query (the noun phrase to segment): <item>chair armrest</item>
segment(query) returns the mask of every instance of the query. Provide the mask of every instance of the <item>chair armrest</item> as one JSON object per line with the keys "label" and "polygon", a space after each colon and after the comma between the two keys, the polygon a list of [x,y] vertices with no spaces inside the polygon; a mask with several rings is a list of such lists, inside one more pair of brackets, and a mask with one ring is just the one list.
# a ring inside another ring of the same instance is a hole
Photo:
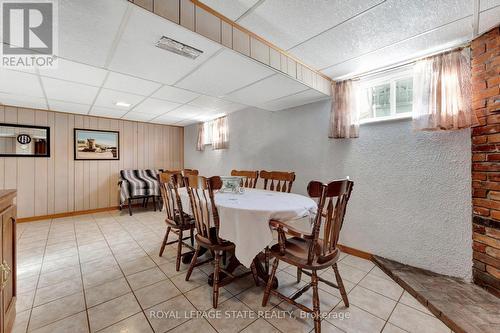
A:
{"label": "chair armrest", "polygon": [[279,230],[280,230],[285,233],[292,236],[297,237],[308,240],[310,240],[314,238],[312,234],[301,231],[283,222],[275,220],[271,220],[270,222],[270,226]]}

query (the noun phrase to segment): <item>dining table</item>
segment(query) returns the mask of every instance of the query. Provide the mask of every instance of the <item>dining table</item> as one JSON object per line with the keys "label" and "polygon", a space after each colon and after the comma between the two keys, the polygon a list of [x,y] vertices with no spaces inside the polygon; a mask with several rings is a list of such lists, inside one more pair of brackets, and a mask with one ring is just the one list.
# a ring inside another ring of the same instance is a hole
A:
{"label": "dining table", "polygon": [[[273,232],[269,222],[275,220],[283,222],[292,223],[297,220],[307,219],[311,221],[316,212],[317,204],[314,200],[304,195],[250,188],[241,188],[235,191],[224,191],[218,190],[213,194],[219,217],[219,236],[223,239],[233,242],[235,246],[235,256],[237,260],[230,261],[225,270],[232,271],[240,264],[248,268],[255,266],[251,269],[256,269],[258,277],[267,283],[268,277],[268,271],[264,266],[263,262],[266,258],[262,255],[262,251],[273,243]],[[188,194],[186,188],[180,188],[179,193],[184,211],[190,214],[191,208]]]}

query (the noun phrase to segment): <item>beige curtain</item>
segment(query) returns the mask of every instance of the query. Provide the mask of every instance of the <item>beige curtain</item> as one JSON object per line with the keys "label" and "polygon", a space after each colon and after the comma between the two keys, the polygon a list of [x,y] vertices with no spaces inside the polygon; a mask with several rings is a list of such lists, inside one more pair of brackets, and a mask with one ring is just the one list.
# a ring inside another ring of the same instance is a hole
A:
{"label": "beige curtain", "polygon": [[202,151],[204,150],[205,142],[204,123],[199,123],[197,126],[198,132],[197,143],[196,148],[198,151]]}
{"label": "beige curtain", "polygon": [[470,127],[475,122],[475,116],[471,109],[471,78],[469,49],[462,49],[449,52],[430,57],[416,62],[414,70],[413,87],[413,125],[416,130],[452,130]]}
{"label": "beige curtain", "polygon": [[347,138],[355,138],[359,137],[359,110],[357,106],[357,90],[355,85],[352,80],[341,81],[343,82],[332,83],[332,94],[333,98],[330,121],[330,130],[329,137],[338,139]]}
{"label": "beige curtain", "polygon": [[218,118],[214,120],[212,126],[213,126],[212,133],[212,147],[214,150],[219,149],[224,149],[228,148],[229,144],[229,140],[228,123],[227,118],[225,115],[224,117]]}

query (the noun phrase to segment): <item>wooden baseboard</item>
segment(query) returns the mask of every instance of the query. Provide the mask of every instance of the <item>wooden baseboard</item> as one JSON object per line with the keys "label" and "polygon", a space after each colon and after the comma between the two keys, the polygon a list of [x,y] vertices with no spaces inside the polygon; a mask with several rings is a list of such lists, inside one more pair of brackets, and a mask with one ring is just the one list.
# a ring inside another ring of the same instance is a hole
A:
{"label": "wooden baseboard", "polygon": [[372,261],[373,257],[374,256],[370,253],[364,251],[349,247],[344,245],[338,244],[338,248],[343,252],[360,258]]}
{"label": "wooden baseboard", "polygon": [[68,217],[82,215],[90,214],[109,211],[118,210],[120,206],[111,206],[113,207],[108,207],[95,209],[78,211],[61,213],[53,214],[38,216],[19,218],[15,221],[18,223],[29,222],[50,219]]}

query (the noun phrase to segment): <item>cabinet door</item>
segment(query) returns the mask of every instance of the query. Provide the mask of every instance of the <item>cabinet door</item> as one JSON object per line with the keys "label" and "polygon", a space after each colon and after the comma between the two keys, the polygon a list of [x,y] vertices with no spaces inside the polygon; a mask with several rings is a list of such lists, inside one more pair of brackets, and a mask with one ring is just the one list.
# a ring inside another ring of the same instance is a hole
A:
{"label": "cabinet door", "polygon": [[6,210],[5,210],[2,216],[2,263],[5,269],[9,270],[5,274],[6,279],[4,282],[4,286],[2,292],[3,320],[4,332],[10,332],[15,316],[16,276],[15,247],[15,232],[16,206],[11,206]]}

